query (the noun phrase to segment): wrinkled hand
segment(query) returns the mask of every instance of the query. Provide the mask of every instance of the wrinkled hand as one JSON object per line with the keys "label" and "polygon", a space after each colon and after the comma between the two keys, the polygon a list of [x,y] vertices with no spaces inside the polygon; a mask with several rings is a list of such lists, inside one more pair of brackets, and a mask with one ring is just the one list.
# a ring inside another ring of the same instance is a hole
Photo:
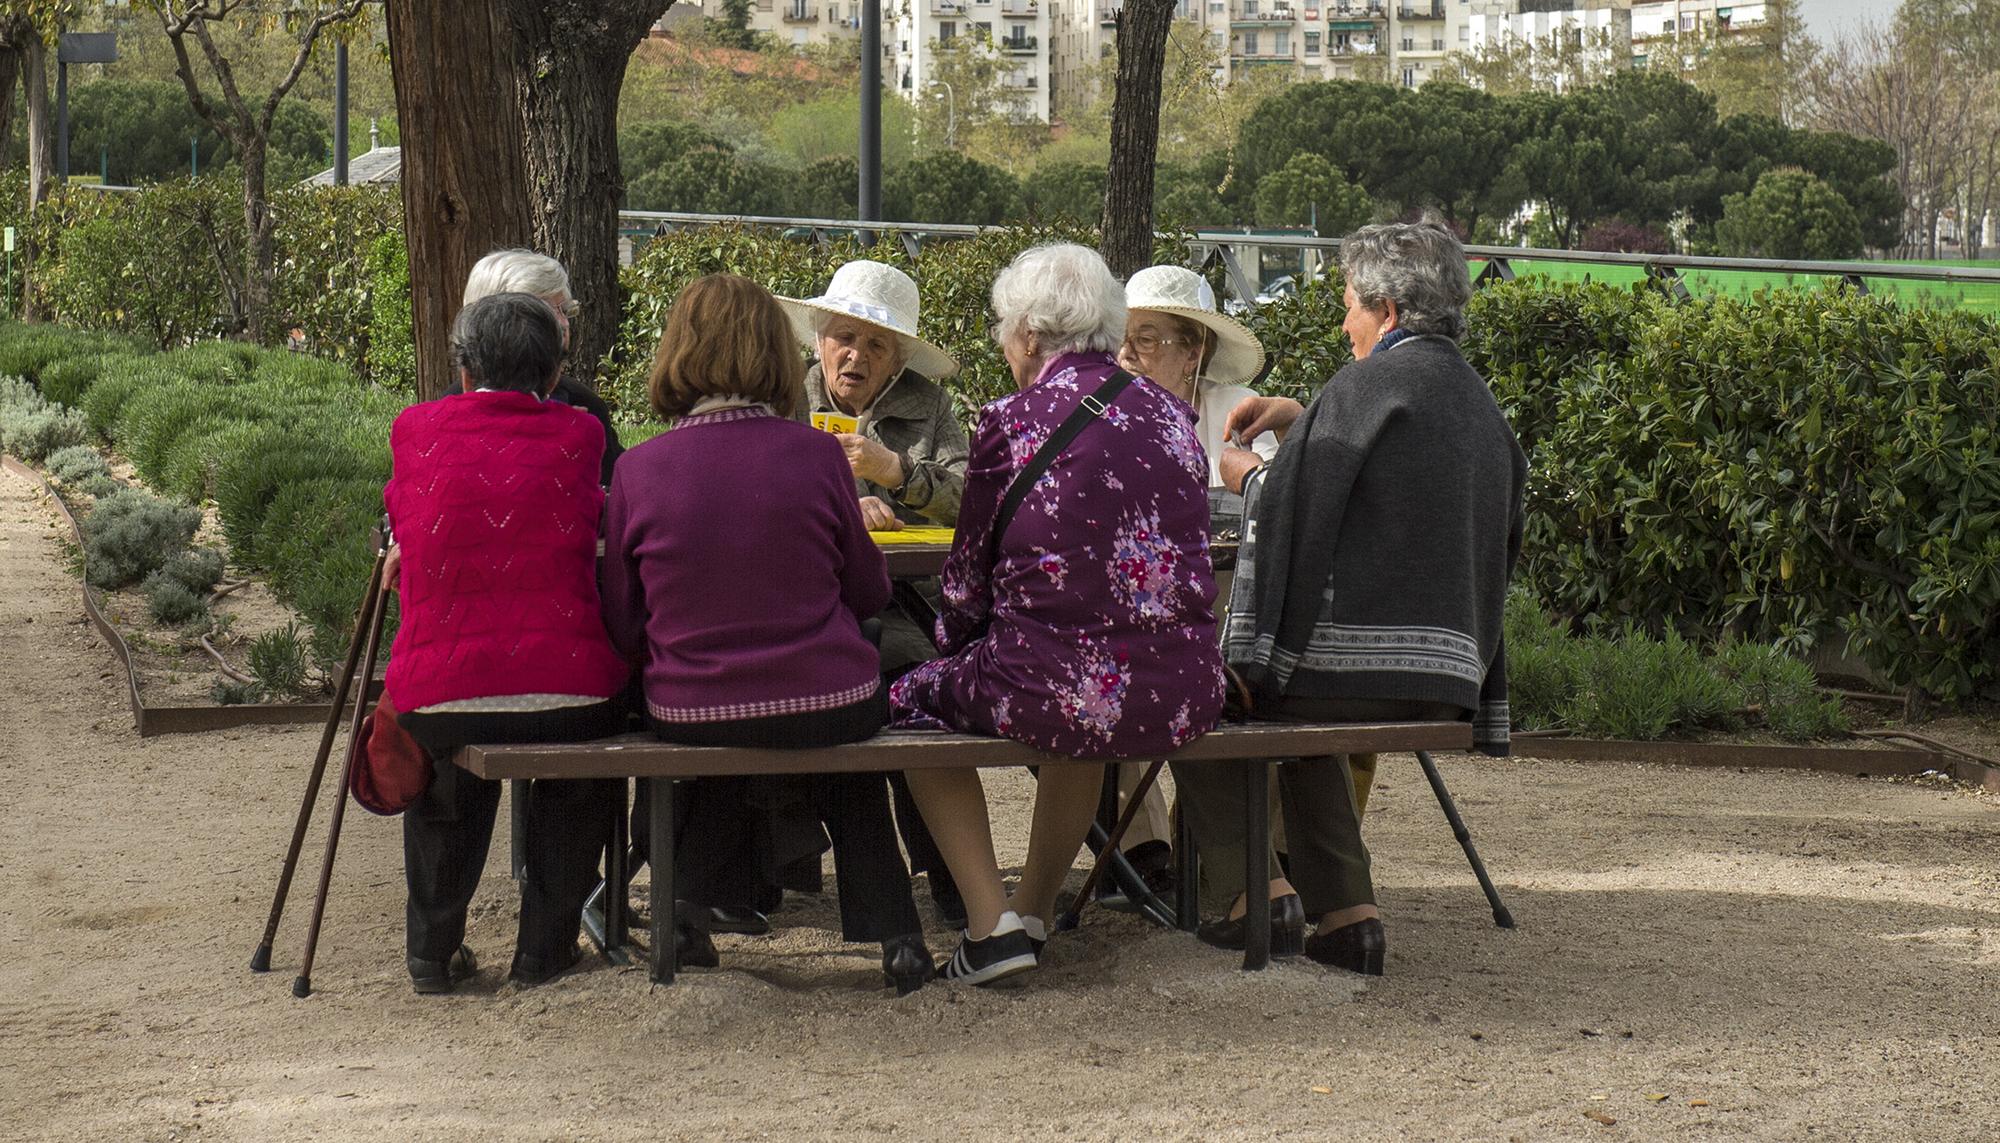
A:
{"label": "wrinkled hand", "polygon": [[890,507],[882,499],[872,496],[860,498],[859,503],[866,527],[871,531],[888,531],[899,530],[904,526]]}
{"label": "wrinkled hand", "polygon": [[1225,423],[1225,440],[1247,444],[1267,432],[1275,433],[1281,441],[1291,426],[1304,413],[1304,408],[1298,401],[1281,397],[1251,397],[1243,400],[1231,411]]}
{"label": "wrinkled hand", "polygon": [[860,434],[842,433],[836,435],[856,476],[886,488],[895,489],[904,483],[901,460],[897,454],[886,447]]}
{"label": "wrinkled hand", "polygon": [[1251,472],[1262,464],[1263,460],[1253,450],[1227,445],[1217,463],[1223,484],[1232,492],[1241,495],[1246,478]]}
{"label": "wrinkled hand", "polygon": [[401,555],[400,545],[392,543],[388,549],[383,566],[381,587],[385,590],[393,591],[398,590]]}

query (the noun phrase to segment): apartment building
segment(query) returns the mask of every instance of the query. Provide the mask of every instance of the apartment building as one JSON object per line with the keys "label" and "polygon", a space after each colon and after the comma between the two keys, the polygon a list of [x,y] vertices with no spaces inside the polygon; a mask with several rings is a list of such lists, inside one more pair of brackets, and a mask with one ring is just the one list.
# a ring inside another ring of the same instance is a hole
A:
{"label": "apartment building", "polygon": [[[779,41],[796,47],[829,42],[841,37],[856,38],[860,34],[861,0],[751,0],[748,25],[751,30],[768,35]],[[697,17],[723,19],[726,15],[722,0],[702,0],[698,5],[682,1],[669,9],[659,26],[667,28]]]}
{"label": "apartment building", "polygon": [[1715,38],[1745,34],[1761,27],[1766,23],[1768,5],[1763,2],[1742,3],[1729,0],[1634,0],[1632,7],[1632,35],[1635,66],[1644,66],[1653,55],[1671,51],[1679,45],[1683,68],[1692,67],[1695,61],[1692,46],[1708,42]]}
{"label": "apartment building", "polygon": [[[1044,0],[884,0],[885,46],[890,62],[885,80],[898,93],[914,101],[922,98],[940,83],[933,71],[938,50],[961,36],[984,35],[1005,66],[1000,85],[1018,119],[1050,120],[1051,83],[1049,17]],[[947,101],[955,94],[945,89]]]}
{"label": "apartment building", "polygon": [[1194,16],[1210,34],[1231,78],[1252,68],[1281,68],[1300,79],[1372,79],[1419,87],[1437,72],[1447,54],[1468,49],[1471,0],[1196,0]]}
{"label": "apartment building", "polygon": [[[1634,20],[1632,0],[1473,0],[1466,50],[1476,53],[1514,40],[1542,44],[1559,40],[1603,57],[1605,63],[1630,55]],[[1564,81],[1559,73],[1550,77],[1551,86],[1560,91]]]}

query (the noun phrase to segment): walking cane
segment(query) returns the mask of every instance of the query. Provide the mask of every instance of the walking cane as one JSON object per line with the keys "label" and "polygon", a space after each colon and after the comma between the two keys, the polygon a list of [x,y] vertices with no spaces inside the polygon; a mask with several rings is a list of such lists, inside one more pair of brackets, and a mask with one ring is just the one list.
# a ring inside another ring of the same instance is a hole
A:
{"label": "walking cane", "polygon": [[[299,975],[294,979],[293,992],[295,997],[304,998],[311,994],[310,978],[345,811],[351,787],[355,763],[362,747],[361,724],[366,714],[365,690],[363,700],[356,702],[350,725],[349,739],[325,846],[317,889]],[[376,591],[370,616],[362,677],[372,679],[380,637],[386,615],[387,591]]]}
{"label": "walking cane", "polygon": [[1081,913],[1093,896],[1095,888],[1108,861],[1119,857],[1123,837],[1141,809],[1146,796],[1153,786],[1166,761],[1158,760],[1152,763],[1127,799],[1127,804],[1109,835],[1081,890],[1073,900],[1068,911],[1059,918],[1055,926],[1058,931],[1070,931],[1077,927]]}
{"label": "walking cane", "polygon": [[[379,545],[368,588],[355,616],[353,632],[310,774],[262,937],[250,961],[251,971],[261,973],[269,970],[274,942],[310,821],[367,633],[368,619],[379,595],[386,550]],[[365,703],[367,695],[365,681],[356,705]]]}

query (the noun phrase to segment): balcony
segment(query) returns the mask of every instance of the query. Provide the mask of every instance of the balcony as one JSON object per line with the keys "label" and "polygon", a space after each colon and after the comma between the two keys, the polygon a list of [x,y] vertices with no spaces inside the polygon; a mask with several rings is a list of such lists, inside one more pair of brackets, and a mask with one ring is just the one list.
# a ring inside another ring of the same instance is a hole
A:
{"label": "balcony", "polygon": [[1034,53],[1038,47],[1038,38],[1030,36],[1011,36],[996,40],[995,44],[1007,53],[1017,55]]}
{"label": "balcony", "polygon": [[1230,20],[1234,26],[1257,26],[1283,24],[1289,24],[1296,19],[1296,11],[1288,5],[1275,6],[1267,10],[1261,10],[1262,6],[1255,4],[1240,4]]}
{"label": "balcony", "polygon": [[931,15],[964,17],[969,14],[969,6],[966,0],[931,0],[930,11]]}
{"label": "balcony", "polygon": [[1012,18],[1033,18],[1039,13],[1039,0],[1003,0],[1001,7],[1001,15]]}
{"label": "balcony", "polygon": [[788,6],[782,10],[780,18],[784,24],[817,24],[822,17],[819,12],[802,3],[796,3]]}
{"label": "balcony", "polygon": [[1445,18],[1445,12],[1442,4],[1424,5],[1405,5],[1398,6],[1397,13],[1399,20],[1409,21],[1420,20],[1441,20]]}

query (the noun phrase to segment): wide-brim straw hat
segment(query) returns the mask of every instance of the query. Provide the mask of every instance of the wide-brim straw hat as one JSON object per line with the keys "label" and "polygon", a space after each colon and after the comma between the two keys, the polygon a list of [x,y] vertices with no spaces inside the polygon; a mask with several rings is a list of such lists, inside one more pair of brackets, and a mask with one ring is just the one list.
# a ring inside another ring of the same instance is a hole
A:
{"label": "wide-brim straw hat", "polygon": [[904,366],[930,379],[955,375],[961,366],[949,353],[916,333],[919,315],[919,291],[911,277],[894,267],[870,260],[855,260],[841,265],[823,295],[811,299],[777,298],[793,326],[797,339],[809,349],[816,349],[819,330],[829,316],[845,316],[879,328],[895,336],[905,356]]}
{"label": "wide-brim straw hat", "polygon": [[1264,368],[1265,352],[1255,337],[1243,324],[1218,312],[1212,288],[1199,274],[1179,266],[1157,265],[1133,273],[1126,286],[1127,311],[1142,309],[1175,315],[1197,323],[1214,333],[1218,342],[1201,376],[1220,384],[1244,384],[1258,376]]}

